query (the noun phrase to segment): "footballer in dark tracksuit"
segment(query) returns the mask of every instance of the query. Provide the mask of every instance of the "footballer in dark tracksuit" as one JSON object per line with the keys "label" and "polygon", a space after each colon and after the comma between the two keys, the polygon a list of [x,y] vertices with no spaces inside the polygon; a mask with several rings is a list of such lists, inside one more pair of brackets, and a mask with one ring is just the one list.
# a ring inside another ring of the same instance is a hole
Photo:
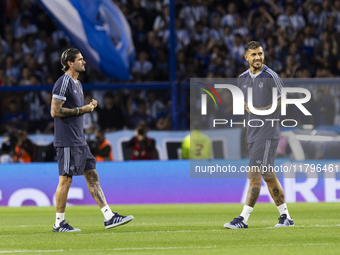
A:
{"label": "footballer in dark tracksuit", "polygon": [[[231,222],[224,224],[224,227],[229,229],[248,228],[248,219],[256,203],[260,193],[261,187],[261,176],[266,183],[269,191],[275,203],[280,214],[279,223],[274,226],[277,227],[294,226],[294,223],[289,214],[285,200],[285,196],[284,191],[273,170],[276,151],[280,137],[280,121],[265,121],[269,119],[276,120],[280,120],[280,105],[281,89],[284,85],[278,74],[264,64],[264,60],[265,54],[262,45],[256,41],[251,41],[245,47],[245,53],[244,57],[249,64],[249,69],[240,75],[238,82],[238,86],[243,92],[245,100],[244,105],[246,112],[246,120],[247,130],[246,130],[250,161],[248,174],[249,186],[247,194],[246,202],[240,215]],[[266,110],[271,109],[273,102],[273,87],[277,89],[277,98],[274,98],[277,102],[277,110],[269,115],[261,116],[253,114],[249,109],[248,100],[248,88],[252,87],[252,102],[255,110]]]}
{"label": "footballer in dark tracksuit", "polygon": [[68,192],[74,175],[84,175],[87,183],[88,189],[100,208],[105,218],[104,223],[105,228],[108,229],[128,223],[133,219],[133,215],[127,216],[123,216],[111,210],[107,203],[103,192],[99,183],[99,178],[96,169],[96,161],[89,148],[86,142],[83,127],[83,114],[92,112],[97,105],[97,101],[93,99],[89,104],[84,105],[84,98],[82,85],[78,79],[79,74],[85,71],[85,62],[83,57],[78,49],[72,48],[64,51],[61,56],[61,63],[65,74],[60,77],[55,84],[52,91],[51,114],[54,119],[54,145],[57,153],[59,173],[59,181],[56,193],[56,221],[53,227],[53,232],[76,232],[81,230],[74,228],[67,223],[65,219],[65,211]]}

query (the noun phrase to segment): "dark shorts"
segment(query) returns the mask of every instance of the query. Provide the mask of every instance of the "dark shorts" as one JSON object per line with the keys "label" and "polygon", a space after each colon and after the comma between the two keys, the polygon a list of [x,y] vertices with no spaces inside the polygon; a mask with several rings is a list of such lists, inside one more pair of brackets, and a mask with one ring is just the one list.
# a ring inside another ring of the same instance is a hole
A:
{"label": "dark shorts", "polygon": [[57,156],[58,160],[59,175],[62,176],[66,174],[71,176],[76,175],[83,175],[84,171],[87,170],[96,169],[96,161],[94,157],[91,153],[88,144],[84,146],[72,147],[56,147]]}
{"label": "dark shorts", "polygon": [[248,178],[261,178],[261,176],[267,178],[275,178],[276,176],[274,169],[274,162],[278,145],[279,139],[272,139],[270,140],[258,140],[252,143],[248,143],[249,157],[250,159],[249,166],[252,170],[248,174]]}

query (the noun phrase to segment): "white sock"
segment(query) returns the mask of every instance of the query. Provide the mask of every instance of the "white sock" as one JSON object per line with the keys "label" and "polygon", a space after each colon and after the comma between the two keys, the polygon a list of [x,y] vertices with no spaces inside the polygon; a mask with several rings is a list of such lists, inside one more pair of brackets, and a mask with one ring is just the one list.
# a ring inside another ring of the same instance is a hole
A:
{"label": "white sock", "polygon": [[56,213],[56,219],[55,226],[58,227],[59,227],[61,222],[63,221],[65,217],[65,213]]}
{"label": "white sock", "polygon": [[279,210],[280,215],[285,214],[286,214],[288,219],[292,219],[291,218],[288,211],[286,203],[283,204],[278,206],[277,207],[278,211]]}
{"label": "white sock", "polygon": [[106,220],[107,220],[111,219],[114,215],[114,214],[108,205],[107,205],[102,208],[101,209],[102,212]]}
{"label": "white sock", "polygon": [[248,219],[253,209],[254,208],[246,205],[244,205],[242,213],[239,215],[242,216],[244,218],[243,222],[246,223],[248,222]]}

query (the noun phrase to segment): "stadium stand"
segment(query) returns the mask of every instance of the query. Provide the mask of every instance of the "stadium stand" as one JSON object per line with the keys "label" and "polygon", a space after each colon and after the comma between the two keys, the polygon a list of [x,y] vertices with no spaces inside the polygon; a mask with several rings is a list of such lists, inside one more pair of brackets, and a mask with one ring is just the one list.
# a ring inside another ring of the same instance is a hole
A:
{"label": "stadium stand", "polygon": [[[190,78],[235,78],[247,68],[243,55],[245,43],[251,40],[261,41],[266,53],[266,64],[284,78],[337,78],[340,74],[340,57],[338,48],[340,41],[340,1],[318,0],[297,1],[289,0],[224,1],[220,0],[175,0],[176,52],[177,68],[176,72],[177,82],[184,84],[189,82]],[[70,40],[35,0],[18,1],[2,1],[0,25],[0,87],[52,85],[62,73],[59,61],[60,54],[71,45]],[[135,82],[144,82],[167,81],[169,77],[169,9],[167,0],[113,0],[126,17],[130,25],[137,55],[131,70]],[[158,130],[171,130],[171,89],[133,90],[121,89],[112,91],[114,113],[124,116],[119,124],[105,123],[100,118],[102,112],[107,110],[107,91],[90,91],[98,101],[100,106],[96,114],[99,118],[93,125],[112,131],[127,128],[133,129],[140,113],[151,119],[150,128]],[[48,115],[50,91],[31,91],[27,92],[4,92],[0,94],[1,135],[7,135],[12,132],[6,124],[10,102],[16,101],[19,107],[14,114],[24,113],[27,120],[27,129],[29,133],[52,133],[54,128]],[[302,124],[311,124],[315,126],[338,124],[340,90],[329,86],[314,86],[309,109],[318,117],[306,118],[294,110],[288,111],[290,116],[300,120]],[[118,81],[107,77],[88,64],[86,73],[80,76],[81,83],[102,84],[113,83]]]}

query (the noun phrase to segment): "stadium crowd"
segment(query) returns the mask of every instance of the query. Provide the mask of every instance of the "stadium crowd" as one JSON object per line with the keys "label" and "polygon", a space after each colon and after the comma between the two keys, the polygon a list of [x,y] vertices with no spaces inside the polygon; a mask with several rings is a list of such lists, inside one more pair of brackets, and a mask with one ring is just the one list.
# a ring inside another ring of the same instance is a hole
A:
{"label": "stadium crowd", "polygon": [[[198,77],[223,78],[235,78],[248,68],[243,57],[245,43],[254,40],[260,41],[266,53],[265,63],[284,78],[336,77],[340,76],[340,57],[338,47],[340,40],[340,0],[253,0],[232,1],[214,0],[175,0],[176,18],[175,22],[176,32],[177,81],[181,83],[189,82],[190,78]],[[69,38],[56,25],[35,0],[15,1],[2,1],[0,28],[0,86],[26,86],[53,85],[55,81],[62,73],[59,60],[61,53],[67,48],[71,46]],[[114,0],[126,17],[131,27],[137,57],[131,70],[135,81],[167,81],[169,69],[169,0]],[[151,129],[168,130],[172,128],[170,114],[171,102],[170,91],[146,90],[121,90],[117,91],[98,91],[86,92],[86,101],[95,96],[100,105],[98,111],[85,117],[84,124],[88,133],[99,127],[106,131],[118,130],[124,128],[135,129],[140,121],[145,121]],[[11,129],[25,128],[30,133],[34,132],[53,133],[53,121],[49,113],[51,95],[50,91],[31,91],[27,93],[1,93],[1,133],[8,133]],[[309,107],[316,117],[312,119],[304,118],[293,112],[302,122],[317,125],[329,125],[338,124],[339,101],[340,93],[336,87],[313,87],[313,98]],[[86,72],[79,78],[84,83],[101,83],[116,82],[93,69],[88,63]],[[106,119],[107,113],[114,117]]]}

